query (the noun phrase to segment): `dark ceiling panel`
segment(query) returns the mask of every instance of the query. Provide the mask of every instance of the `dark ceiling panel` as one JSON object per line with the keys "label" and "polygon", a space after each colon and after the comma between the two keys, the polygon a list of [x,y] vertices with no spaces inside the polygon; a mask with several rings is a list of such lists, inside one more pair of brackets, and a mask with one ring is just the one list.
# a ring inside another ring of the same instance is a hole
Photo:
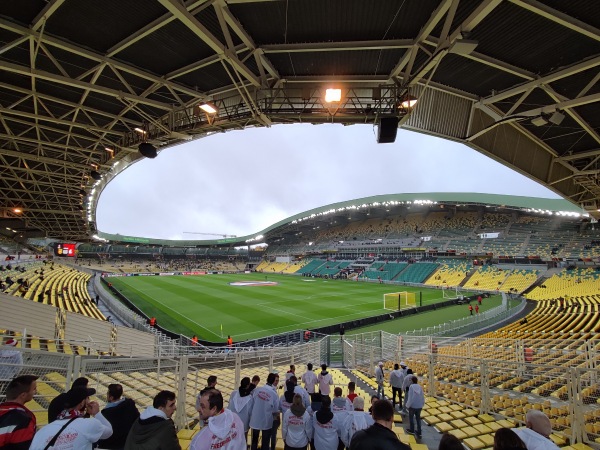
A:
{"label": "dark ceiling panel", "polygon": [[507,2],[503,2],[478,26],[474,29],[470,37],[480,42],[477,51],[537,74],[545,74],[580,61],[588,57],[600,53],[600,42],[594,41],[578,33],[534,13]]}
{"label": "dark ceiling panel", "polygon": [[570,16],[578,20],[591,25],[597,28],[600,28],[600,8],[597,0],[544,0],[544,4]]}
{"label": "dark ceiling panel", "polygon": [[45,32],[76,43],[81,46],[92,49],[98,52],[104,53],[115,44],[126,38],[144,26],[167,12],[157,1],[144,1],[143,5],[137,0],[115,0],[85,1],[67,1],[49,18],[45,26]]}
{"label": "dark ceiling panel", "polygon": [[483,97],[489,95],[494,91],[499,92],[521,82],[522,78],[507,73],[486,65],[455,54],[447,54],[441,61],[433,77],[434,81]]}
{"label": "dark ceiling panel", "polygon": [[17,0],[15,1],[7,0],[0,2],[0,16],[7,17],[13,21],[25,25],[29,25],[44,8],[47,4],[47,0]]}

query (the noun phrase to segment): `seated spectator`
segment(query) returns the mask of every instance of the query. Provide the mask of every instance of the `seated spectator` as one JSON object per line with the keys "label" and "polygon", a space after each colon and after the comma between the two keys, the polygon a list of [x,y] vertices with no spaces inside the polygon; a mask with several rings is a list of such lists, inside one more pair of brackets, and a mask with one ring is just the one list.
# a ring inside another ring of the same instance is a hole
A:
{"label": "seated spectator", "polygon": [[111,384],[108,386],[107,399],[108,403],[102,411],[102,415],[111,423],[113,430],[112,436],[107,439],[99,441],[98,446],[104,449],[123,449],[127,436],[133,424],[140,416],[134,401],[130,399],[122,397],[123,393],[123,387],[119,384]]}
{"label": "seated spectator", "polygon": [[25,375],[13,379],[8,385],[5,393],[6,397],[6,401],[0,404],[0,448],[7,450],[24,450],[29,449],[36,430],[36,416],[24,405],[31,400],[36,393],[37,383],[36,381],[38,377],[33,375]]}

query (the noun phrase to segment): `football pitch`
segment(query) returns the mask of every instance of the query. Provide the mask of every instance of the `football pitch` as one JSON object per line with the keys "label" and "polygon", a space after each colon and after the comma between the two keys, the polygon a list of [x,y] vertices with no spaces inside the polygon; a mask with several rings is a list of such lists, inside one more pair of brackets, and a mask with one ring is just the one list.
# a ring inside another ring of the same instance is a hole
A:
{"label": "football pitch", "polygon": [[383,307],[383,293],[406,291],[416,293],[417,305],[422,292],[423,305],[444,300],[441,290],[338,280],[330,280],[281,275],[249,274],[232,274],[197,276],[148,276],[112,277],[107,280],[149,317],[155,316],[160,325],[174,332],[190,336],[196,334],[201,339],[221,343],[229,334],[237,341],[257,338],[299,329],[311,329],[386,313]]}

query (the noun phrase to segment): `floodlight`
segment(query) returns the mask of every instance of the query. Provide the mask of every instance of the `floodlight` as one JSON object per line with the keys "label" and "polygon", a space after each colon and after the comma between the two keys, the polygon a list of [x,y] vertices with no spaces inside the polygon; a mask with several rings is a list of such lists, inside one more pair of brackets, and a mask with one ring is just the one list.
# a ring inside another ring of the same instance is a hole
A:
{"label": "floodlight", "polygon": [[337,88],[328,88],[330,89],[326,89],[325,100],[325,102],[329,103],[336,102],[340,102],[341,100],[341,89]]}
{"label": "floodlight", "polygon": [[18,208],[14,208],[13,211],[13,212],[18,214],[22,213],[22,209]]}
{"label": "floodlight", "polygon": [[546,125],[549,122],[542,116],[537,116],[539,117],[535,117],[531,120],[531,124],[532,124],[538,127]]}
{"label": "floodlight", "polygon": [[144,130],[138,127],[137,127],[133,129],[135,130],[133,131],[135,131],[141,134],[145,134],[148,133]]}
{"label": "floodlight", "polygon": [[203,103],[199,105],[199,108],[203,110],[205,113],[210,114],[215,114],[217,113],[217,109],[213,104],[209,103]]}
{"label": "floodlight", "polygon": [[406,94],[402,99],[399,108],[406,110],[410,110],[417,104],[418,100],[416,97],[409,94]]}

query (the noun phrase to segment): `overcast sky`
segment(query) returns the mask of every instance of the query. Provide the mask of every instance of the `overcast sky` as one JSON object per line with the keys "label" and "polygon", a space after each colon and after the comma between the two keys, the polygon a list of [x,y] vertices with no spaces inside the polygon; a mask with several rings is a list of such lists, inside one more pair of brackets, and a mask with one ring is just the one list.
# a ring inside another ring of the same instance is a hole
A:
{"label": "overcast sky", "polygon": [[556,194],[524,176],[461,144],[400,129],[395,144],[377,144],[373,125],[318,125],[300,124],[247,129],[219,134],[164,150],[154,160],[144,159],[134,164],[110,182],[101,195],[97,211],[97,227],[103,232],[163,239],[218,239],[218,236],[186,234],[182,232],[214,233],[241,236],[255,233],[283,219],[310,209],[341,201],[382,194],[437,192],[477,192],[551,198],[559,198]]}

